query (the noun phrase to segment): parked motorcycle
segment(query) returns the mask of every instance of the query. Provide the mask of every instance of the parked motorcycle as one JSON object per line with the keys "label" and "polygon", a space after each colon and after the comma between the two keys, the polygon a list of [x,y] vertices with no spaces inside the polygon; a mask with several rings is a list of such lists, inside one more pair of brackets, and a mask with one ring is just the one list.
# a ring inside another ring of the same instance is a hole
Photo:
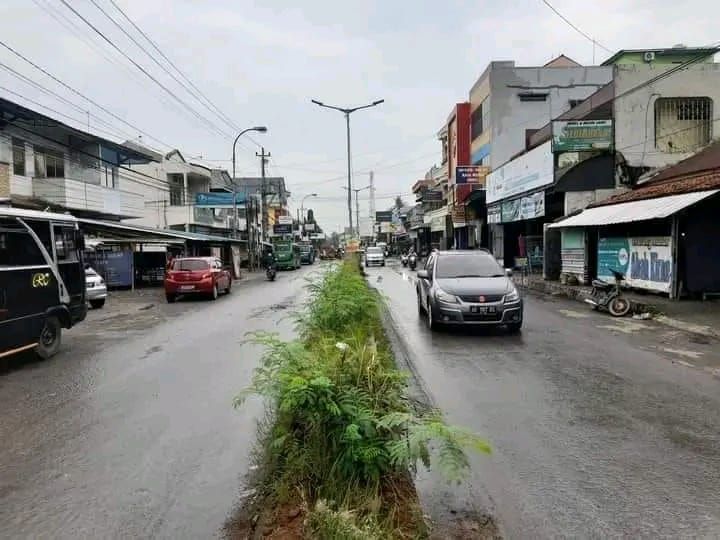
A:
{"label": "parked motorcycle", "polygon": [[408,258],[408,262],[410,269],[414,271],[416,269],[417,263],[417,257],[413,252]]}
{"label": "parked motorcycle", "polygon": [[592,289],[591,296],[584,300],[596,309],[606,309],[612,315],[616,317],[622,317],[628,314],[631,308],[631,304],[629,300],[622,296],[621,283],[625,278],[624,274],[616,270],[610,269],[615,279],[615,284],[598,279],[592,281]]}
{"label": "parked motorcycle", "polygon": [[408,263],[408,256],[405,254],[404,253],[401,257],[401,263],[403,267],[407,267]]}
{"label": "parked motorcycle", "polygon": [[277,271],[275,265],[269,265],[266,270],[266,276],[269,281],[274,281],[276,277]]}

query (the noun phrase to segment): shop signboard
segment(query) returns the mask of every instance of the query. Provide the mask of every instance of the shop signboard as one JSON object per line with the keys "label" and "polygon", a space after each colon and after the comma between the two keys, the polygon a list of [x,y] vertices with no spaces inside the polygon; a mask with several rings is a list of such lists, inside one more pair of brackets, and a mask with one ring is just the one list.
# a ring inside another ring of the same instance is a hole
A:
{"label": "shop signboard", "polygon": [[626,277],[625,284],[634,288],[645,289],[662,292],[669,292],[672,279],[672,246],[670,237],[636,237],[630,238],[612,237],[599,239],[598,246],[598,263],[597,274],[600,279],[613,281],[612,269],[624,273]]}
{"label": "shop signboard", "polygon": [[304,226],[304,230],[307,232],[313,232],[315,229],[315,224],[313,223],[306,223]]}
{"label": "shop signboard", "polygon": [[422,202],[438,202],[442,201],[443,197],[442,191],[438,190],[427,190],[422,193]]}
{"label": "shop signboard", "polygon": [[290,234],[292,233],[292,223],[289,224],[277,223],[273,225],[273,231],[275,235]]}
{"label": "shop signboard", "polygon": [[493,203],[526,192],[535,190],[552,184],[554,180],[553,169],[553,156],[551,150],[552,141],[548,141],[498,168],[487,176],[486,189],[486,203]]}
{"label": "shop signboard", "polygon": [[492,206],[487,206],[487,220],[488,224],[497,224],[502,223],[501,210],[501,205],[496,205]]}
{"label": "shop signboard", "polygon": [[387,210],[389,211],[376,211],[376,216],[375,221],[381,223],[387,222],[391,222],[393,219],[393,214],[392,210]]}
{"label": "shop signboard", "polygon": [[128,287],[133,285],[133,251],[112,251],[106,253],[104,263],[105,279],[108,287]]}
{"label": "shop signboard", "polygon": [[457,205],[452,207],[451,212],[451,216],[454,227],[462,227],[466,225],[466,210],[465,206],[461,205]]}
{"label": "shop signboard", "polygon": [[[233,193],[229,192],[204,192],[200,193],[197,193],[195,199],[195,206],[199,208],[232,208],[235,206],[233,203]],[[235,195],[236,206],[237,205],[244,205],[245,201],[244,193],[238,191]]]}
{"label": "shop signboard", "polygon": [[433,216],[431,219],[430,226],[431,232],[440,232],[445,231],[445,215],[440,216]]}
{"label": "shop signboard", "polygon": [[287,225],[291,225],[293,224],[293,220],[292,216],[282,215],[277,217],[277,220],[278,224]]}
{"label": "shop signboard", "polygon": [[576,152],[612,149],[613,133],[612,120],[584,120],[582,121],[554,121],[552,126],[553,130],[552,149],[553,153],[568,152]]}
{"label": "shop signboard", "polygon": [[490,172],[490,168],[486,166],[476,165],[466,165],[462,166],[457,166],[455,170],[455,176],[456,184],[480,184],[484,185],[487,174]]}
{"label": "shop signboard", "polygon": [[545,215],[545,196],[544,192],[539,192],[534,194],[502,202],[501,209],[501,221],[504,223],[537,218]]}

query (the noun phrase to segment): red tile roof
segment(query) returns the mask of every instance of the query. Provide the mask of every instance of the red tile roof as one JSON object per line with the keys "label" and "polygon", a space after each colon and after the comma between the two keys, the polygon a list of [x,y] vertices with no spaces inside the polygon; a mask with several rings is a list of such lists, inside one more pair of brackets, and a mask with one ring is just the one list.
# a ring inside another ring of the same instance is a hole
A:
{"label": "red tile roof", "polygon": [[684,160],[661,171],[646,182],[640,185],[634,190],[619,194],[590,206],[600,206],[694,192],[716,189],[720,189],[720,141],[716,141],[697,153]]}

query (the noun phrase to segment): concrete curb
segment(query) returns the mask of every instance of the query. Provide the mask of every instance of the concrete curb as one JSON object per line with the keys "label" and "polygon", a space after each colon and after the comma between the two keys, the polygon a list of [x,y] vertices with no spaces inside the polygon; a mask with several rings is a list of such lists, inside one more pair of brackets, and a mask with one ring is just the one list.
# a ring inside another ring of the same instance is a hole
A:
{"label": "concrete curb", "polygon": [[[676,319],[660,314],[663,310],[656,305],[649,302],[639,302],[635,300],[631,300],[634,313],[648,313],[659,314],[652,317],[653,320],[661,324],[672,328],[701,336],[720,340],[720,331],[709,326],[699,325]],[[585,304],[584,299],[590,292],[590,288],[571,288],[558,283],[543,281],[535,281],[524,283],[519,279],[514,282],[518,287],[550,295],[560,296]]]}

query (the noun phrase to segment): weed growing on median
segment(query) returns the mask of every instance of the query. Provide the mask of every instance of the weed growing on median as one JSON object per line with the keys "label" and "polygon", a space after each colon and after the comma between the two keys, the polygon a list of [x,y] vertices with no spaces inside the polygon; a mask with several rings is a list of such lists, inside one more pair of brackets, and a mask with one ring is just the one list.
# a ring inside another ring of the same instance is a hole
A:
{"label": "weed growing on median", "polygon": [[354,265],[346,263],[326,273],[319,281],[310,284],[310,300],[298,319],[300,339],[288,342],[266,333],[252,334],[251,342],[265,346],[265,354],[249,388],[242,392],[235,401],[238,406],[248,394],[258,394],[268,398],[275,416],[268,447],[273,479],[272,491],[280,504],[293,499],[299,491],[307,501],[329,501],[315,504],[306,522],[314,537],[331,538],[334,531],[348,530],[347,538],[369,538],[395,536],[407,525],[401,506],[407,502],[408,471],[414,471],[419,461],[429,467],[431,459],[430,442],[437,451],[437,464],[450,480],[460,480],[469,467],[465,447],[489,454],[490,446],[471,432],[446,424],[439,413],[417,414],[405,399],[406,377],[396,369],[381,324],[378,297],[371,291]]}

